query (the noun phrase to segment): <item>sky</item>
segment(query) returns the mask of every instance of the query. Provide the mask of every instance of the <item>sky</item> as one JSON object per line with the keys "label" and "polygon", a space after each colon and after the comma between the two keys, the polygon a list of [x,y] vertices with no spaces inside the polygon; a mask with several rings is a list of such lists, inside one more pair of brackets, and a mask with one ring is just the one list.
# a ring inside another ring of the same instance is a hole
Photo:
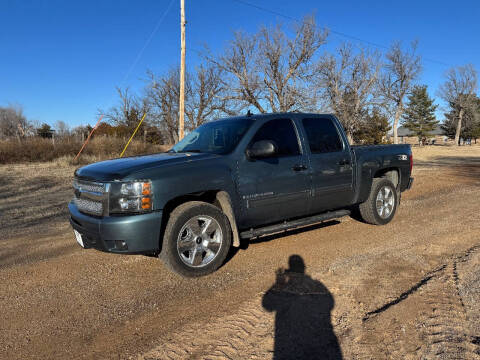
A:
{"label": "sky", "polygon": [[[99,108],[106,110],[117,102],[115,86],[128,87],[135,91],[142,90],[147,69],[159,74],[180,63],[180,0],[0,0],[0,105],[21,104],[28,119],[53,125],[60,119],[72,127],[96,122]],[[278,0],[185,0],[187,27],[186,25],[187,67],[192,68],[202,61],[194,50],[202,50],[206,44],[214,53],[220,52],[231,38],[234,31],[256,32],[261,25],[292,24],[290,18],[300,19],[306,15],[314,14],[318,25],[331,30],[325,50],[334,51],[342,42],[349,41],[362,45],[376,44],[378,50],[383,51],[396,39],[406,44],[418,39],[424,67],[418,83],[427,84],[430,95],[434,96],[448,67],[471,63],[480,71],[480,1],[406,0],[400,2],[364,0],[360,1]],[[245,4],[246,2],[268,10],[264,10]]]}

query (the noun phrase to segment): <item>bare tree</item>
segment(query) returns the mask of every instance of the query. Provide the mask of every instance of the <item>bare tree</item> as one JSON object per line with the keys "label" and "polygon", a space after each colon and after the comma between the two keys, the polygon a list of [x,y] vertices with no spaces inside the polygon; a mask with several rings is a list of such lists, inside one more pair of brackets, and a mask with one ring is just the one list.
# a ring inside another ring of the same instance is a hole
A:
{"label": "bare tree", "polygon": [[89,130],[89,126],[87,126],[79,125],[71,130],[71,134],[77,138],[79,142],[80,141],[82,142],[88,137],[89,131],[90,133],[91,127]]}
{"label": "bare tree", "polygon": [[476,96],[474,96],[476,92],[478,83],[478,75],[473,65],[467,64],[468,65],[452,68],[445,73],[446,81],[438,88],[438,95],[449,104],[454,109],[458,112],[458,119],[455,137],[456,144],[460,145],[460,137],[462,126],[462,120],[464,115],[475,103]]}
{"label": "bare tree", "polygon": [[[224,114],[231,115],[236,113],[235,105],[226,95],[227,92],[222,77],[223,73],[221,69],[211,64],[199,66],[194,73],[187,72],[185,80],[185,99],[186,129],[192,130],[206,122]],[[151,115],[152,121],[167,135],[167,142],[174,143],[178,141],[178,110],[179,78],[177,69],[172,69],[162,76],[157,76],[151,72],[147,72],[148,80],[147,78],[146,94],[151,110]]]}
{"label": "bare tree", "polygon": [[119,103],[111,108],[106,112],[99,110],[100,113],[104,113],[106,119],[118,125],[123,125],[129,128],[134,128],[137,126],[144,115],[148,110],[148,103],[146,99],[133,95],[128,87],[123,90],[117,87],[117,91],[119,98]]}
{"label": "bare tree", "polygon": [[9,107],[5,108],[1,107],[3,108],[0,108],[0,132],[3,138],[4,137],[11,137],[16,135],[15,116],[15,112],[10,108]]}
{"label": "bare tree", "polygon": [[60,120],[56,122],[54,126],[56,133],[57,136],[62,137],[68,136],[70,133],[70,129],[68,125],[64,121]]}
{"label": "bare tree", "polygon": [[178,142],[178,129],[179,107],[179,71],[172,69],[163,76],[158,77],[151,72],[147,72],[148,77],[146,89],[146,97],[151,109],[150,114],[153,123],[159,127],[166,137],[166,142],[171,144]]}
{"label": "bare tree", "polygon": [[187,73],[186,100],[185,112],[187,116],[187,125],[189,130],[193,130],[207,121],[224,114],[233,115],[236,113],[233,102],[228,99],[227,92],[224,84],[222,78],[223,73],[221,69],[208,63],[208,65],[199,65],[194,74]]}
{"label": "bare tree", "polygon": [[7,137],[17,137],[20,141],[20,139],[30,135],[34,134],[34,129],[32,125],[23,114],[23,109],[21,105],[9,105],[6,107],[0,107],[0,136]]}
{"label": "bare tree", "polygon": [[317,87],[331,110],[337,114],[346,132],[349,141],[353,143],[353,135],[358,131],[363,119],[366,115],[371,107],[378,104],[378,96],[376,87],[379,73],[381,66],[378,54],[369,52],[363,49],[356,53],[350,44],[344,44],[338,50],[337,57],[327,53],[320,61],[317,68]]}
{"label": "bare tree", "polygon": [[239,32],[235,33],[233,39],[223,54],[217,59],[209,55],[206,56],[209,61],[224,71],[227,76],[223,77],[224,86],[229,88],[231,92],[229,99],[237,101],[247,106],[252,106],[262,113],[269,111],[278,112],[293,111],[312,108],[315,97],[307,87],[307,83],[313,73],[313,59],[318,50],[326,41],[328,31],[317,28],[313,17],[307,17],[293,29],[293,36],[289,37],[280,26],[272,28],[262,27],[258,33],[251,35]]}
{"label": "bare tree", "polygon": [[416,54],[417,46],[417,42],[412,42],[410,50],[403,50],[400,42],[394,42],[386,56],[385,70],[380,78],[379,85],[379,89],[387,105],[392,105],[394,112],[393,130],[394,142],[396,145],[398,142],[398,135],[397,130],[399,121],[404,111],[404,99],[411,89],[414,81],[419,75],[422,68],[421,61],[421,57]]}
{"label": "bare tree", "polygon": [[[462,117],[460,137],[464,139],[472,138],[475,139],[480,137],[480,98],[473,94],[471,101],[471,104],[465,109]],[[450,112],[444,114],[445,118],[441,127],[448,137],[454,139],[456,135],[460,108],[454,106],[454,104],[451,104]]]}

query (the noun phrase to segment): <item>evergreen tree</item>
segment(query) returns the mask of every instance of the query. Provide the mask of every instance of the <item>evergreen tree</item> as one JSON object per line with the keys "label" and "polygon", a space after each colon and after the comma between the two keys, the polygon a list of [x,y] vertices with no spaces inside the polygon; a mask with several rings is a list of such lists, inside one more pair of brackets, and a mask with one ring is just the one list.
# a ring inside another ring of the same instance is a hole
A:
{"label": "evergreen tree", "polygon": [[475,143],[477,143],[477,139],[480,138],[480,122],[477,122],[474,126],[469,134],[469,138],[472,139],[474,139]]}
{"label": "evergreen tree", "polygon": [[52,138],[53,131],[51,128],[51,126],[45,123],[43,123],[41,127],[37,129],[37,135],[44,138]]}
{"label": "evergreen tree", "polygon": [[426,137],[430,136],[430,132],[434,130],[438,122],[435,117],[435,111],[437,107],[434,103],[433,99],[430,98],[427,92],[427,86],[415,86],[412,90],[411,94],[408,97],[408,102],[403,118],[402,125],[414,133],[418,137],[420,142]]}
{"label": "evergreen tree", "polygon": [[382,113],[378,108],[374,108],[371,112],[365,116],[360,125],[359,131],[354,134],[354,140],[356,143],[371,144],[381,144],[386,142],[386,138],[387,134],[391,129],[387,116]]}

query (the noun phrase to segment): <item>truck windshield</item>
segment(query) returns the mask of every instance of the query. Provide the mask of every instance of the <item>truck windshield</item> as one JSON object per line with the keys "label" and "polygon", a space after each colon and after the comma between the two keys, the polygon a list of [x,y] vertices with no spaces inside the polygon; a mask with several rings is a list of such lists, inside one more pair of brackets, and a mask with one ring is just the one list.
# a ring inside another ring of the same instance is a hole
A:
{"label": "truck windshield", "polygon": [[237,119],[233,120],[220,120],[207,123],[194,130],[187,135],[170,150],[170,152],[196,152],[203,153],[226,154],[234,150],[234,149],[253,122],[251,119]]}

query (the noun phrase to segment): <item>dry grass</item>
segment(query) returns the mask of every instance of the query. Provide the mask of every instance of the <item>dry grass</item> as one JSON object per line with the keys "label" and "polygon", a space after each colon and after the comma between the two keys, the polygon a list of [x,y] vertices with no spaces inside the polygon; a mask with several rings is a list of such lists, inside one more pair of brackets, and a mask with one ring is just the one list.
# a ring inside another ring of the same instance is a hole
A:
{"label": "dry grass", "polygon": [[[72,196],[71,183],[74,171],[78,166],[103,160],[118,157],[125,143],[123,139],[102,137],[93,139],[86,147],[78,160],[74,164],[73,159],[82,145],[77,142],[71,141],[56,141],[54,146],[51,140],[47,139],[34,138],[22,143],[15,141],[0,141],[0,240],[16,234],[51,232],[62,224],[67,223],[68,217],[67,205]],[[148,144],[138,141],[132,141],[125,155],[136,155],[166,151],[169,146]]]}
{"label": "dry grass", "polygon": [[[73,138],[56,139],[54,143],[51,139],[38,138],[27,138],[21,142],[14,139],[0,141],[0,164],[6,164],[32,162],[41,162],[50,161],[58,159],[62,163],[71,162],[81,148],[82,143]],[[126,144],[126,140],[121,138],[111,137],[98,137],[92,139],[83,150],[82,154],[77,163],[82,164],[118,157]],[[167,145],[156,145],[142,142],[138,140],[133,140],[129,146],[124,156],[140,155],[143,154],[163,152],[170,147]]]}
{"label": "dry grass", "polygon": [[470,184],[478,184],[480,181],[480,144],[469,146],[436,146],[412,147],[414,163],[413,172],[415,178],[421,171],[440,170],[443,172],[442,177],[456,177]]}
{"label": "dry grass", "polygon": [[67,205],[72,195],[71,183],[75,166],[57,161],[53,162],[0,165],[0,240],[15,234],[25,234],[33,231],[37,233],[52,232],[60,224],[65,223],[68,219],[68,212]]}
{"label": "dry grass", "polygon": [[424,146],[420,147],[418,146],[413,146],[412,149],[414,161],[424,162],[437,160],[441,158],[455,157],[456,158],[464,158],[467,160],[477,157],[480,157],[480,141],[479,144],[474,144],[470,146],[458,146],[452,145],[448,146],[444,145]]}

